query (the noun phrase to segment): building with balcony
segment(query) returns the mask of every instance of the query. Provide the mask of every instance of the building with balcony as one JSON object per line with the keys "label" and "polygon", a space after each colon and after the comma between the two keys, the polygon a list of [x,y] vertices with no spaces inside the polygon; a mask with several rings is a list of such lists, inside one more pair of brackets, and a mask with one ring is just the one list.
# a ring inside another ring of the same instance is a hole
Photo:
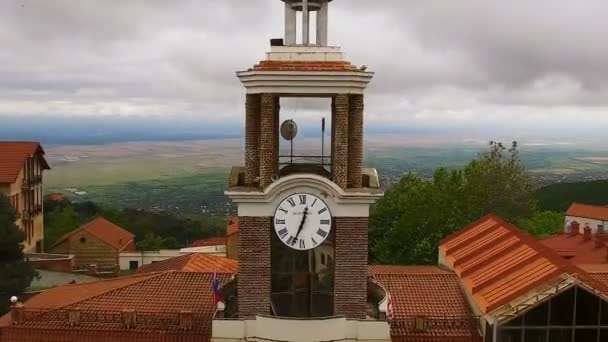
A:
{"label": "building with balcony", "polygon": [[16,225],[25,233],[24,249],[25,253],[34,252],[42,252],[44,248],[43,195],[43,171],[51,168],[44,157],[45,153],[39,142],[0,142],[0,194],[7,196],[17,215]]}

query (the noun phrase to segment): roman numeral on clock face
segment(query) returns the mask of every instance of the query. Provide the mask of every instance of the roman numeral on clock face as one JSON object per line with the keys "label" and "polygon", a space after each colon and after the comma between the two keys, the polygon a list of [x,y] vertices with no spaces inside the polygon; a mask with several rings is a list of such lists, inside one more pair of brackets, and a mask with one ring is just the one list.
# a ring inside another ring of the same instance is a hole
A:
{"label": "roman numeral on clock face", "polygon": [[294,200],[292,199],[294,198],[289,198],[288,200],[287,198],[287,202],[293,207],[295,207],[296,204]]}
{"label": "roman numeral on clock face", "polygon": [[279,224],[281,225],[286,224],[286,220],[284,219],[276,219],[275,224]]}
{"label": "roman numeral on clock face", "polygon": [[306,204],[307,200],[307,196],[305,195],[299,195],[300,204]]}
{"label": "roman numeral on clock face", "polygon": [[302,239],[300,239],[299,242],[299,246],[301,249],[305,249],[306,248],[305,243],[306,242]]}
{"label": "roman numeral on clock face", "polygon": [[324,208],[320,210],[318,212],[319,216],[320,215],[327,211],[327,208]]}
{"label": "roman numeral on clock face", "polygon": [[331,221],[327,219],[322,219],[321,221],[320,219],[320,224],[325,225],[329,225]]}
{"label": "roman numeral on clock face", "polygon": [[284,228],[282,229],[277,232],[280,238],[280,239],[284,239],[288,234],[288,232],[286,228]]}
{"label": "roman numeral on clock face", "polygon": [[286,214],[288,214],[288,211],[282,208],[280,208],[278,209]]}
{"label": "roman numeral on clock face", "polygon": [[295,245],[296,240],[295,239],[293,236],[290,236],[286,243],[286,244],[291,246]]}
{"label": "roman numeral on clock face", "polygon": [[311,240],[313,244],[313,246],[317,246],[318,244],[315,239],[311,237]]}
{"label": "roman numeral on clock face", "polygon": [[317,232],[317,236],[318,235],[323,238],[326,238],[328,234],[328,233],[320,228],[319,229]]}

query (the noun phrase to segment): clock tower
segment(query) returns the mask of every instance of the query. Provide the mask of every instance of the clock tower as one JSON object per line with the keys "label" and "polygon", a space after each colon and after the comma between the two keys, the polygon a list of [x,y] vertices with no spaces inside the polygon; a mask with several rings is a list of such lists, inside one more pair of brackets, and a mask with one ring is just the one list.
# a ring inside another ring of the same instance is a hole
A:
{"label": "clock tower", "polygon": [[[364,92],[374,74],[345,60],[341,48],[328,45],[328,16],[331,0],[282,0],[285,7],[285,38],[271,40],[271,47],[264,60],[245,70],[236,73],[246,90],[244,166],[234,167],[231,172],[227,194],[238,207],[239,227],[238,317],[244,319],[266,316],[312,318],[341,316],[350,319],[366,319],[368,264],[368,242],[369,208],[381,195],[376,170],[363,167]],[[320,155],[283,155],[279,147],[281,139],[294,139],[296,126],[289,120],[282,125],[281,100],[289,97],[326,98],[332,104],[327,110],[330,152],[321,151]],[[316,16],[316,34],[311,39],[311,18]],[[297,16],[301,16],[301,29],[297,30]]]}

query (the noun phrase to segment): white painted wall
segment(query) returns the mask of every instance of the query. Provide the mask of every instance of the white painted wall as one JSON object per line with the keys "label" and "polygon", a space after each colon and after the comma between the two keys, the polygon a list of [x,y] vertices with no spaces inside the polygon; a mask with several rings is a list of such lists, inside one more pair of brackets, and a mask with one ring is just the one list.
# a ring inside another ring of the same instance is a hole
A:
{"label": "white painted wall", "polygon": [[604,229],[604,233],[608,231],[608,221],[605,221],[588,218],[572,216],[565,216],[564,232],[570,232],[570,226],[573,221],[579,222],[580,226],[580,232],[582,235],[584,227],[589,226],[592,230],[592,234],[597,234],[598,225],[603,225]]}
{"label": "white painted wall", "polygon": [[179,250],[167,250],[151,251],[137,252],[124,252],[120,253],[119,258],[120,270],[129,270],[131,261],[138,261],[138,267],[156,262],[162,261],[186,254],[195,253],[204,253],[219,256],[226,256],[226,245],[219,245],[217,246],[195,247],[187,248],[183,248]]}

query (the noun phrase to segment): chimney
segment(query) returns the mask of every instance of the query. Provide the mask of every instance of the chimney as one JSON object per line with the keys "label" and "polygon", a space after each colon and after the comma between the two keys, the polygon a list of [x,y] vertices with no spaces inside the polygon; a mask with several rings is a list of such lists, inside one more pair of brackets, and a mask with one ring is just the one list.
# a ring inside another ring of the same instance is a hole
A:
{"label": "chimney", "polygon": [[193,312],[191,311],[181,311],[179,314],[179,323],[180,329],[185,330],[191,330],[193,327]]}
{"label": "chimney", "polygon": [[589,227],[585,227],[584,230],[583,237],[583,241],[587,241],[591,240],[591,228]]}
{"label": "chimney", "polygon": [[68,325],[71,326],[75,326],[79,324],[80,322],[81,315],[80,314],[80,310],[78,309],[69,309],[68,312]]}
{"label": "chimney", "polygon": [[571,224],[571,229],[570,234],[573,236],[575,236],[579,234],[579,232],[580,224],[578,222],[574,221]]}
{"label": "chimney", "polygon": [[135,327],[136,319],[136,314],[134,310],[122,310],[121,314],[122,318],[123,327],[129,329],[129,328],[133,328]]}

